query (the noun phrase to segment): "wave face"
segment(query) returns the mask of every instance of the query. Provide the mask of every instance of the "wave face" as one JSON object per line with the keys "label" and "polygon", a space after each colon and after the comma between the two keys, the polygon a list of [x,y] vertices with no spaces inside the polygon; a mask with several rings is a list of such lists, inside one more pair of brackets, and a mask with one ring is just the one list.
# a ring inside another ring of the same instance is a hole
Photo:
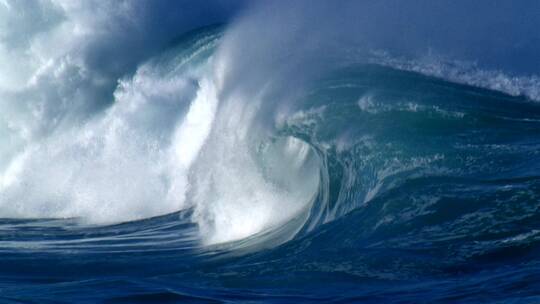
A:
{"label": "wave face", "polygon": [[[239,40],[259,39],[248,17],[227,28],[215,25],[190,32],[119,80],[112,91],[113,103],[82,107],[67,100],[51,108],[37,102],[25,110],[8,98],[29,98],[17,88],[1,89],[7,101],[0,103],[7,114],[0,116],[0,299],[7,301],[158,302],[328,302],[509,301],[538,299],[540,231],[540,104],[538,100],[538,77],[514,77],[499,70],[432,57],[419,60],[376,50],[359,50],[362,60],[348,56],[323,56],[317,51],[288,52],[288,43],[294,41],[303,30],[287,35],[269,30],[264,37],[267,43],[243,44]],[[50,84],[38,76],[38,90],[46,90]],[[85,79],[83,70],[74,72],[74,83]]]}

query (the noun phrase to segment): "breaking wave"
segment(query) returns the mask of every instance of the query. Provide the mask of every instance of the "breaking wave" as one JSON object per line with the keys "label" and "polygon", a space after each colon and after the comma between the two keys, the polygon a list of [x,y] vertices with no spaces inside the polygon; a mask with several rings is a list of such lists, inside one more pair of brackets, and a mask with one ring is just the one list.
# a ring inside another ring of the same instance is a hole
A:
{"label": "breaking wave", "polygon": [[[350,301],[367,294],[386,299],[381,290],[413,295],[429,293],[433,299],[444,299],[457,278],[479,279],[472,275],[481,271],[494,288],[483,292],[494,294],[509,284],[503,277],[512,276],[517,282],[537,267],[540,195],[540,109],[537,77],[514,76],[460,61],[447,61],[436,57],[409,59],[378,51],[359,51],[360,57],[320,55],[320,50],[288,53],[288,43],[298,37],[294,34],[284,37],[269,31],[264,43],[245,43],[260,33],[252,31],[247,20],[228,28],[214,26],[192,31],[115,83],[111,101],[87,108],[60,98],[55,108],[39,102],[23,109],[19,104],[5,102],[0,120],[0,253],[23,261],[26,253],[41,252],[39,269],[48,274],[47,260],[62,255],[73,255],[65,261],[67,267],[79,267],[86,278],[96,277],[98,270],[87,265],[105,265],[109,271],[134,276],[126,265],[138,265],[159,284],[168,285],[171,272],[182,282],[195,272],[200,284],[185,292],[193,297],[204,297],[204,286],[214,286],[229,273],[237,273],[232,289],[250,285],[258,292],[265,290],[254,280],[285,281],[301,294],[323,299],[325,293],[338,290]],[[33,273],[31,267],[16,271],[7,259],[0,261],[4,273]],[[364,290],[345,290],[351,281],[366,282]],[[427,285],[406,285],[419,278],[425,278]],[[130,288],[128,283],[111,294],[118,296]],[[24,98],[14,89],[5,96]],[[504,275],[509,261],[517,267]],[[71,278],[70,270],[62,270],[60,276]],[[208,298],[220,299],[219,290]],[[303,275],[288,276],[287,269]],[[303,273],[311,280],[304,286]],[[17,297],[16,288],[6,292]]]}

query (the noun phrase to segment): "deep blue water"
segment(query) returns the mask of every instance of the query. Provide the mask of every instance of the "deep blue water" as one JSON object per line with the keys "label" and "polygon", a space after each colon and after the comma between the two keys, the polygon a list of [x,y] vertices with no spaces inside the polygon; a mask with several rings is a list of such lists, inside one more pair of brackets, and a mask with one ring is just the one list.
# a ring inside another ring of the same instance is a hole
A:
{"label": "deep blue water", "polygon": [[[269,93],[263,100],[278,99],[257,107],[253,121],[265,121],[258,127],[248,128],[249,157],[271,185],[258,190],[237,166],[241,164],[223,146],[229,144],[220,136],[229,132],[227,118],[237,99],[233,98],[218,108],[213,129],[201,153],[203,161],[189,170],[188,180],[197,189],[187,193],[188,206],[179,212],[110,224],[63,217],[0,219],[0,302],[21,303],[105,302],[110,303],[316,303],[444,303],[540,303],[540,104],[528,97],[511,95],[404,70],[373,61],[336,66],[310,81],[294,99],[294,107],[280,113],[280,94]],[[148,64],[163,78],[184,73],[184,68],[204,65],[220,45],[221,31],[211,28],[190,34]],[[263,215],[288,215],[275,221],[250,212],[250,205],[234,205],[248,195],[254,205],[267,202],[256,195],[266,189],[283,192]],[[191,101],[204,86],[197,73],[189,73],[186,97]],[[151,123],[169,119],[163,113],[186,113],[186,109],[150,109],[145,115],[155,115]],[[282,203],[286,197],[307,201],[299,210]],[[292,153],[305,154],[296,168],[296,158],[280,160]],[[245,188],[256,190],[232,195],[224,190]],[[42,208],[52,208],[51,196],[44,195]],[[282,175],[281,161],[296,170]],[[221,171],[226,173],[228,187],[220,187]],[[118,179],[109,179],[104,189],[113,188]],[[170,133],[147,132],[152,135],[166,137]],[[161,204],[162,196],[146,204]],[[309,177],[315,177],[316,187],[312,189]],[[206,189],[204,182],[211,180],[214,184]],[[85,167],[78,168],[75,175],[84,173]],[[218,157],[227,155],[227,163]]]}

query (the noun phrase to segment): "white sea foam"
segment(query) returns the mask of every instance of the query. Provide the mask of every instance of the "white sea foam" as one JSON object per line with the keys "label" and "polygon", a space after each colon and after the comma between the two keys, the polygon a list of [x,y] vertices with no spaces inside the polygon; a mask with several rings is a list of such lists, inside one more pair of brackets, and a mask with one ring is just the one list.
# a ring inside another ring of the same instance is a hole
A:
{"label": "white sea foam", "polygon": [[415,72],[430,76],[436,77],[454,82],[502,92],[514,96],[524,96],[535,101],[540,101],[540,78],[535,75],[527,76],[511,75],[499,70],[489,69],[483,69],[473,62],[446,59],[432,54],[428,56],[416,59],[409,59],[391,56],[388,52],[381,51],[373,52],[374,56],[371,61],[374,63],[383,65],[402,70]]}
{"label": "white sea foam", "polygon": [[116,92],[114,105],[103,114],[80,126],[61,131],[35,142],[28,146],[10,162],[0,179],[0,207],[2,217],[79,217],[90,223],[110,223],[145,218],[176,211],[185,207],[182,194],[171,195],[171,188],[176,193],[185,193],[187,185],[187,174],[190,165],[208,134],[217,100],[210,98],[207,80],[200,74],[199,85],[193,83],[192,75],[160,75],[160,67],[148,64],[141,67],[133,79],[121,82]]}

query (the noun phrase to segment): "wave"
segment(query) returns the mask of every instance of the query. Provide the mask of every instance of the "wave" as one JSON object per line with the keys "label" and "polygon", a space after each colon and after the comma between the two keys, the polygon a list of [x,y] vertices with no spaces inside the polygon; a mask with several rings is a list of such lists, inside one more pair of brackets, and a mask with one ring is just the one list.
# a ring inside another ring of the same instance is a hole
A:
{"label": "wave", "polygon": [[[301,4],[292,5],[295,9],[274,17],[271,10],[258,11],[227,26],[210,26],[190,32],[122,77],[112,81],[71,57],[50,61],[24,89],[1,89],[0,138],[0,251],[0,286],[9,285],[2,293],[23,300],[12,282],[37,276],[49,285],[43,300],[62,294],[78,294],[74,299],[89,300],[83,291],[115,287],[106,297],[131,302],[134,288],[144,287],[151,302],[167,299],[229,300],[250,290],[243,300],[258,300],[275,293],[275,301],[326,301],[338,293],[344,303],[366,298],[393,301],[398,293],[404,302],[423,300],[454,301],[457,280],[465,291],[481,285],[490,287],[466,296],[482,300],[487,292],[494,297],[515,284],[528,284],[538,271],[540,179],[540,109],[537,78],[440,55],[418,56],[356,41],[348,29],[333,39],[325,31],[313,35],[313,20],[331,26],[338,21],[319,18],[320,2],[306,12],[311,21],[305,22]],[[53,91],[45,76],[54,69],[65,82]],[[33,100],[26,106],[11,101],[20,100]]]}
{"label": "wave", "polygon": [[[389,126],[382,128],[370,121],[375,119],[381,126],[387,117],[402,125],[409,115],[419,115],[432,132],[443,124],[467,123],[474,115],[443,91],[438,96],[447,100],[433,100],[418,93],[461,89],[452,83],[408,74],[395,69],[423,71],[422,67],[409,63],[406,68],[387,59],[377,64],[361,64],[333,71],[310,87],[296,91],[305,94],[281,99],[280,90],[288,86],[274,79],[268,80],[260,91],[252,92],[245,84],[228,89],[224,79],[237,72],[229,66],[228,49],[217,49],[222,37],[221,30],[215,28],[197,32],[170,50],[142,65],[131,79],[121,80],[114,94],[115,101],[107,110],[88,121],[57,132],[27,146],[8,163],[1,177],[1,216],[9,218],[78,218],[85,224],[108,224],[143,219],[193,208],[192,221],[198,225],[202,242],[208,245],[233,241],[274,230],[286,223],[295,222],[281,241],[289,240],[300,232],[312,231],[319,224],[331,221],[366,204],[406,180],[403,176],[462,170],[457,164],[445,166],[453,148],[427,147],[419,154],[407,150],[419,147],[406,142],[395,148],[396,141],[385,142],[377,136],[390,137],[399,131]],[[401,91],[399,99],[391,96],[404,88],[399,82],[423,83],[431,90]],[[490,96],[495,93],[469,88],[476,96]],[[521,102],[520,106],[538,111],[534,106]],[[413,137],[419,137],[427,130],[417,130]],[[498,101],[491,101],[490,107],[493,112]],[[500,94],[501,103],[510,98]],[[459,140],[454,145],[467,145]]]}
{"label": "wave", "polygon": [[132,78],[121,81],[114,94],[115,100],[111,107],[88,122],[55,133],[24,148],[7,166],[1,177],[1,216],[11,218],[80,218],[85,224],[106,224],[143,219],[195,207],[193,219],[200,225],[201,237],[205,243],[217,243],[240,239],[276,226],[296,216],[311,203],[318,187],[318,171],[316,155],[306,143],[292,137],[278,138],[259,138],[246,122],[250,109],[244,106],[244,100],[232,101],[218,109],[218,93],[212,73],[213,53],[221,32],[209,30],[195,36],[159,57],[141,66]]}

